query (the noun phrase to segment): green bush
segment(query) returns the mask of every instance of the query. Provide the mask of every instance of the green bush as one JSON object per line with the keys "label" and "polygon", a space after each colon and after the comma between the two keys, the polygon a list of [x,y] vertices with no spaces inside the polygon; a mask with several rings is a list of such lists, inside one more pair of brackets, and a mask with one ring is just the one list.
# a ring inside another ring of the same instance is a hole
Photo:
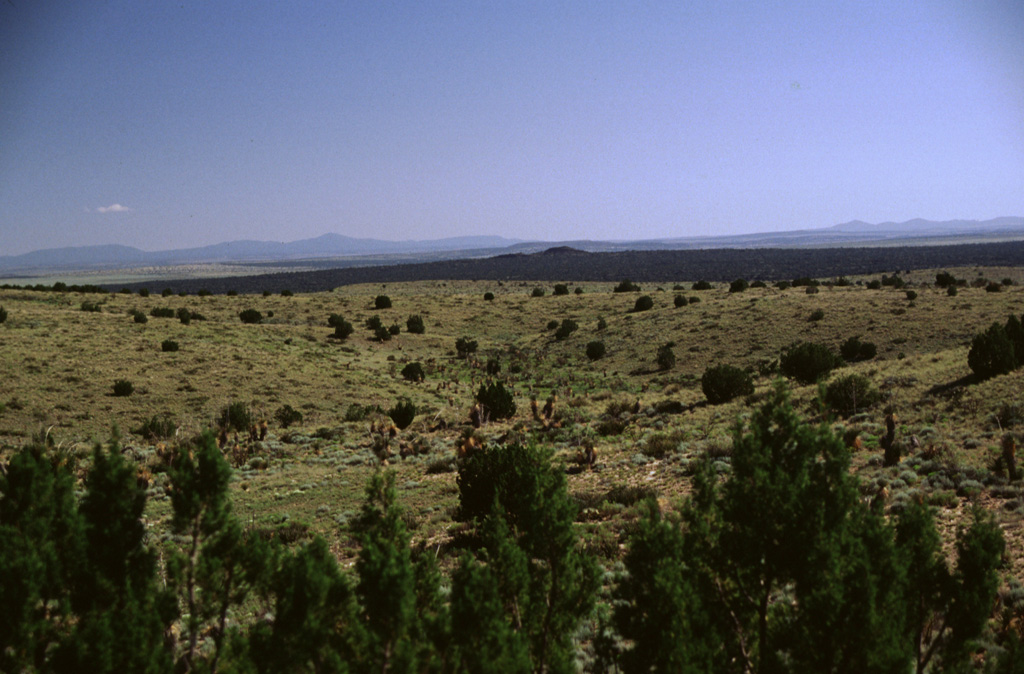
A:
{"label": "green bush", "polygon": [[259,324],[263,319],[263,315],[256,309],[249,308],[239,313],[239,317],[242,322],[246,324]]}
{"label": "green bush", "polygon": [[868,360],[875,357],[877,353],[877,348],[875,344],[870,342],[862,342],[858,336],[852,336],[845,341],[840,347],[840,354],[843,359],[848,362],[854,362]]}
{"label": "green bush", "polygon": [[366,319],[365,323],[365,327],[374,332],[384,326],[380,317],[376,315],[373,315]]}
{"label": "green bush", "polygon": [[643,295],[636,299],[633,310],[635,312],[641,312],[649,310],[653,308],[653,299],[648,295]]}
{"label": "green bush", "polygon": [[818,286],[807,286],[805,290],[805,294],[811,295],[812,294],[816,294],[820,291]]}
{"label": "green bush", "polygon": [[173,295],[173,291],[169,288],[166,288],[162,290],[161,295],[163,297],[168,297],[172,295]]}
{"label": "green bush", "polygon": [[968,365],[978,378],[986,379],[1001,374],[1005,374],[1016,368],[1018,363],[1012,342],[1004,326],[994,322],[988,330],[975,336],[968,356]]}
{"label": "green bush", "polygon": [[607,320],[603,317],[599,317],[597,324],[597,331],[604,331],[607,327]]}
{"label": "green bush", "polygon": [[545,292],[544,288],[540,287],[534,287],[531,293],[531,297],[537,298],[545,296]]}
{"label": "green bush", "polygon": [[555,338],[560,341],[566,339],[574,332],[578,329],[578,325],[574,320],[566,318],[562,320],[561,324],[555,332]]}
{"label": "green bush", "polygon": [[131,313],[134,322],[138,324],[144,324],[148,322],[148,318],[145,313],[139,310],[133,310]]}
{"label": "green bush", "polygon": [[477,392],[476,399],[484,408],[491,420],[497,420],[514,417],[517,409],[512,392],[507,391],[502,382],[494,382],[488,385],[483,383]]}
{"label": "green bush", "polygon": [[780,358],[780,370],[784,375],[804,384],[814,383],[842,364],[842,360],[823,344],[804,342],[790,347],[783,352]]}
{"label": "green bush", "polygon": [[559,324],[558,319],[552,319],[547,322],[546,327],[547,330],[554,330],[558,328]]}
{"label": "green bush", "polygon": [[824,401],[828,408],[843,417],[847,417],[867,409],[878,403],[881,397],[879,392],[868,378],[859,374],[852,374],[840,377],[829,383],[825,390]]}
{"label": "green bush", "polygon": [[952,297],[957,295],[958,291],[957,286],[953,285],[951,285],[947,287],[947,296],[948,296]]}
{"label": "green bush", "polygon": [[192,315],[190,310],[186,308],[182,307],[176,311],[176,316],[183,325],[189,325],[192,319]]}
{"label": "green bush", "polygon": [[406,398],[401,400],[393,407],[388,411],[388,415],[392,420],[396,427],[402,430],[408,427],[413,421],[417,413],[417,407],[408,399]]}
{"label": "green bush", "polygon": [[743,292],[749,288],[749,284],[746,280],[742,278],[738,278],[730,283],[729,292],[734,293]]}
{"label": "green bush", "polygon": [[141,297],[147,297],[151,294],[148,288],[140,288],[138,291],[138,295]]}
{"label": "green bush", "polygon": [[84,312],[93,312],[97,313],[102,311],[101,305],[95,302],[87,301],[83,301],[80,306],[80,310]]}
{"label": "green bush", "polygon": [[385,295],[379,295],[375,297],[374,304],[374,308],[378,310],[387,309],[392,307],[392,303],[389,297]]}
{"label": "green bush", "polygon": [[150,316],[157,318],[175,318],[175,312],[173,308],[167,307],[154,307],[150,312]]}
{"label": "green bush", "polygon": [[154,415],[149,419],[143,421],[139,428],[132,430],[133,433],[149,441],[154,441],[174,436],[177,429],[177,425],[172,417],[168,415],[160,416]]}
{"label": "green bush", "polygon": [[382,342],[390,341],[392,334],[390,330],[382,325],[380,325],[374,329],[374,337],[377,341]]}
{"label": "green bush", "polygon": [[642,289],[640,286],[633,283],[628,279],[623,279],[612,291],[616,293],[631,292],[638,292]]}
{"label": "green bush", "polygon": [[334,324],[335,331],[332,336],[336,339],[343,340],[350,336],[354,331],[353,325],[349,322],[339,317],[339,321]]}
{"label": "green bush", "polygon": [[555,284],[553,290],[553,295],[558,296],[569,295],[569,290],[567,284]]}
{"label": "green bush", "polygon": [[280,424],[282,428],[287,428],[292,425],[300,423],[303,421],[303,417],[302,413],[296,410],[289,405],[286,404],[277,409],[274,416]]}
{"label": "green bush", "polygon": [[584,292],[583,288],[581,286],[577,286],[574,290],[574,294],[578,295],[582,295]]}
{"label": "green bush", "polygon": [[0,307],[0,324],[4,323],[7,320],[8,316],[8,312],[1,306]]}
{"label": "green bush", "polygon": [[688,305],[688,301],[686,297],[682,295],[676,295],[674,298],[674,305],[677,309]]}
{"label": "green bush", "polygon": [[478,349],[478,342],[468,337],[461,337],[457,339],[455,344],[456,350],[459,356],[464,358]]}
{"label": "green bush", "polygon": [[913,290],[906,290],[905,293],[907,300],[912,301],[916,300],[918,296],[917,292]]}
{"label": "green bush", "polygon": [[238,296],[238,291],[233,289],[226,291],[226,296],[233,297]]}
{"label": "green bush", "polygon": [[387,328],[390,335],[395,336],[399,335],[401,331],[400,325],[397,324],[393,324]]}
{"label": "green bush", "polygon": [[702,376],[701,381],[702,390],[709,403],[714,405],[727,402],[739,396],[752,394],[755,390],[750,374],[739,368],[726,364],[721,364],[707,369]]}
{"label": "green bush", "polygon": [[238,401],[230,404],[226,407],[222,409],[218,421],[219,427],[243,433],[248,432],[253,424],[253,419],[252,414],[249,408],[245,403]]}
{"label": "green bush", "polygon": [[420,362],[411,362],[404,367],[401,371],[402,377],[408,381],[413,382],[425,381],[425,373]]}
{"label": "green bush", "polygon": [[179,343],[176,341],[167,339],[169,340],[164,340],[161,344],[161,348],[163,352],[175,352],[179,350]]}
{"label": "green bush", "polygon": [[811,313],[809,317],[809,321],[814,322],[819,321],[823,319],[825,315],[823,310],[819,308],[815,310]]}
{"label": "green bush", "polygon": [[423,319],[420,315],[410,315],[407,319],[406,324],[407,332],[411,334],[424,334],[425,330],[425,325]]}
{"label": "green bush", "polygon": [[950,273],[944,271],[937,274],[935,283],[936,287],[943,288],[955,287],[957,284],[956,278]]}
{"label": "green bush", "polygon": [[676,358],[671,344],[666,344],[658,348],[656,356],[656,362],[660,370],[668,370],[674,367],[676,363]]}
{"label": "green bush", "polygon": [[488,291],[484,293],[483,299],[486,301],[492,301],[496,298],[493,292]]}
{"label": "green bush", "polygon": [[295,294],[289,289],[283,289],[279,294],[283,297],[291,297]]}
{"label": "green bush", "polygon": [[606,347],[603,341],[590,341],[586,346],[586,355],[592,362],[603,358],[606,354]]}
{"label": "green bush", "polygon": [[130,396],[134,391],[134,387],[131,381],[120,379],[115,381],[112,388],[114,396],[123,397]]}
{"label": "green bush", "polygon": [[713,288],[712,284],[705,280],[700,280],[693,283],[690,289],[694,291],[711,290]]}
{"label": "green bush", "polygon": [[207,297],[212,295],[212,292],[209,290],[204,288],[197,291],[197,296],[202,297]]}
{"label": "green bush", "polygon": [[500,360],[496,357],[492,357],[487,360],[485,367],[486,374],[493,376],[500,374],[501,369],[501,365]]}

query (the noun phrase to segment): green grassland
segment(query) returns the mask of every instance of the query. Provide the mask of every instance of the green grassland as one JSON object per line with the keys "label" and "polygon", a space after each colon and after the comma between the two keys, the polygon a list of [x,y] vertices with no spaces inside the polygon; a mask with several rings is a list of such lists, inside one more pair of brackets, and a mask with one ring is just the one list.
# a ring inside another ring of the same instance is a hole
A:
{"label": "green grassland", "polygon": [[[170,517],[160,459],[164,446],[187,441],[214,423],[227,405],[241,401],[270,426],[265,440],[250,444],[245,434],[230,433],[227,445],[236,466],[233,488],[236,512],[256,526],[292,525],[301,535],[323,534],[343,560],[355,555],[345,524],[357,512],[365,483],[380,462],[380,438],[370,427],[390,422],[383,412],[406,397],[418,407],[415,421],[388,443],[401,497],[416,539],[443,550],[452,537],[457,499],[453,453],[470,431],[487,444],[519,438],[551,447],[566,466],[588,545],[609,563],[621,555],[620,537],[636,516],[622,487],[657,495],[663,508],[671,508],[687,493],[693,461],[706,453],[727,458],[733,427],[774,384],[770,365],[787,345],[806,339],[837,347],[854,334],[877,345],[877,357],[838,370],[866,375],[882,393],[883,401],[848,420],[832,420],[864,447],[852,457],[866,499],[886,485],[890,504],[922,495],[943,507],[939,520],[947,534],[974,501],[997,512],[1011,551],[1019,550],[1024,500],[1019,489],[989,471],[1004,433],[1014,429],[1023,376],[1020,371],[977,383],[970,375],[966,356],[973,335],[1024,307],[1023,275],[1017,268],[950,269],[957,277],[1015,280],[999,293],[968,286],[952,297],[934,285],[935,270],[903,275],[918,297],[909,301],[905,289],[823,285],[818,293],[770,287],[729,294],[727,284],[693,292],[688,281],[645,284],[641,293],[612,293],[612,284],[569,283],[570,295],[554,296],[550,283],[434,282],[347,287],[331,292],[285,296],[152,296],[0,291],[0,303],[10,315],[0,327],[0,445],[5,456],[34,437],[45,437],[59,451],[86,460],[93,443],[109,438],[115,427],[130,454],[153,474],[148,523],[159,532]],[[699,382],[704,369],[723,362],[754,372],[755,394],[720,405],[707,405]],[[468,418],[479,386],[498,379],[513,389],[518,410],[514,418],[472,429]],[[878,444],[886,408],[894,409],[907,456],[900,466],[883,468]],[[133,309],[147,314],[157,307],[186,308],[205,317],[186,325],[175,319],[150,317],[146,323],[133,322]],[[817,387],[790,383],[795,402],[807,417],[817,416]],[[402,329],[391,341],[375,341],[363,322],[372,316]],[[152,417],[172,419],[175,432],[167,438],[144,437],[139,430]],[[344,342],[330,338],[329,314],[341,314],[356,330]],[[537,422],[530,413],[531,398],[542,404],[553,395],[556,424]],[[303,421],[283,429],[274,413],[286,404],[302,413]],[[677,359],[671,370],[658,369],[656,349],[670,342]],[[409,383],[399,373],[407,362],[422,362],[426,380]],[[547,324],[569,318],[580,327],[561,341]],[[576,464],[579,451],[590,444],[597,450],[596,467],[585,470]],[[459,358],[454,342],[465,335],[479,341],[478,352]],[[584,348],[593,339],[605,342],[607,356],[590,362]],[[262,324],[243,324],[237,314],[251,307],[264,313]],[[425,334],[406,333],[405,320],[415,314],[424,318]],[[131,396],[114,396],[113,383],[123,379],[135,385]],[[642,293],[654,298],[653,310],[631,311]],[[374,310],[374,297],[383,293],[392,298],[392,309]],[[675,308],[675,294],[701,299]],[[180,351],[162,352],[163,340],[178,341]],[[1017,554],[1009,571],[1019,577],[1024,563]],[[80,310],[89,300],[100,303],[99,313]],[[487,374],[489,359],[498,359],[500,373]],[[546,296],[530,297],[538,285]]]}

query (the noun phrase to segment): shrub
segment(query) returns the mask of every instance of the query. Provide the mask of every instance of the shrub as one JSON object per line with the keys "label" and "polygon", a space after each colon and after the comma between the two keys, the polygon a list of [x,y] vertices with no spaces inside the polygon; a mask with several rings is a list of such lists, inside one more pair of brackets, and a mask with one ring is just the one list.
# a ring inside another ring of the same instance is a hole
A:
{"label": "shrub", "polygon": [[809,317],[809,321],[814,322],[819,321],[823,319],[825,315],[823,310],[819,308],[815,310],[811,313]]}
{"label": "shrub", "polygon": [[425,325],[421,315],[410,315],[407,319],[406,324],[407,332],[413,334],[424,334],[425,330]]}
{"label": "shrub", "polygon": [[702,390],[709,403],[714,405],[724,403],[742,395],[751,395],[754,391],[754,386],[750,374],[739,368],[726,364],[721,364],[707,369],[702,376],[701,381]]}
{"label": "shrub", "polygon": [[988,330],[975,336],[968,357],[968,364],[973,372],[980,378],[984,379],[1009,372],[1018,365],[1012,342],[1004,327],[997,323],[993,323]]}
{"label": "shrub", "polygon": [[677,309],[688,305],[688,301],[686,297],[682,295],[676,295],[674,298],[674,305]]}
{"label": "shrub", "polygon": [[169,288],[166,288],[162,290],[161,295],[163,297],[168,297],[172,295],[173,295],[173,291]]}
{"label": "shrub", "polygon": [[134,391],[134,387],[131,381],[120,379],[115,381],[112,388],[114,396],[123,397],[130,396]]}
{"label": "shrub", "polygon": [[875,279],[870,281],[865,285],[869,289],[876,290],[881,288],[881,283],[879,280]]}
{"label": "shrub", "polygon": [[792,287],[792,283],[790,281],[780,280],[775,283],[774,286],[780,290],[786,290]]}
{"label": "shrub", "polygon": [[566,339],[574,332],[578,329],[578,325],[574,320],[566,318],[562,320],[561,324],[555,332],[555,338],[560,341]]}
{"label": "shrub", "polygon": [[738,278],[730,283],[729,292],[734,293],[743,292],[749,288],[749,284],[746,280],[742,278]]}
{"label": "shrub", "polygon": [[139,428],[132,430],[133,433],[145,439],[152,441],[172,437],[177,430],[177,426],[173,418],[168,415],[160,416],[155,415],[149,419],[143,421]]}
{"label": "shrub", "polygon": [[382,321],[379,316],[374,315],[366,319],[365,323],[365,327],[372,331],[374,331],[382,327],[383,325]]}
{"label": "shrub", "polygon": [[806,294],[810,295],[819,293],[819,287],[815,285],[806,286],[805,293]]}
{"label": "shrub", "polygon": [[819,280],[808,277],[800,277],[794,279],[791,284],[793,287],[810,286],[816,287],[821,284]]}
{"label": "shrub", "polygon": [[417,413],[417,408],[409,399],[404,398],[388,411],[388,415],[392,420],[396,427],[403,430],[409,426],[413,421]]}
{"label": "shrub", "polygon": [[584,292],[583,288],[581,286],[577,286],[574,290],[574,294],[579,295],[583,294]]}
{"label": "shrub", "polygon": [[488,375],[495,376],[499,374],[501,370],[501,365],[500,361],[497,357],[493,357],[488,359],[485,365],[485,370]]}
{"label": "shrub", "polygon": [[540,287],[534,287],[531,293],[532,297],[536,298],[545,296],[545,292],[544,288]]}
{"label": "shrub", "polygon": [[483,299],[486,301],[492,301],[496,298],[493,292],[488,291],[484,293]]}
{"label": "shrub", "polygon": [[233,297],[238,296],[238,291],[233,289],[226,291],[226,296]]}
{"label": "shrub", "polygon": [[392,307],[392,303],[389,297],[385,295],[377,295],[374,301],[374,308],[378,310],[387,309]]}
{"label": "shrub", "polygon": [[905,293],[907,300],[912,302],[917,299],[918,295],[917,291],[911,290],[906,290]]}
{"label": "shrub", "polygon": [[674,367],[676,363],[676,358],[671,344],[665,344],[658,348],[656,356],[656,362],[660,370],[668,370]]}
{"label": "shrub", "polygon": [[604,331],[607,327],[607,322],[604,317],[599,317],[597,324],[597,331]]}
{"label": "shrub", "polygon": [[419,362],[413,362],[406,365],[401,371],[403,378],[411,382],[419,382],[425,380],[425,373],[422,366]]}
{"label": "shrub", "polygon": [[287,428],[291,425],[303,422],[303,417],[302,413],[296,410],[289,405],[285,404],[276,410],[274,416],[280,424],[282,428]]}
{"label": "shrub", "polygon": [[750,288],[766,288],[767,284],[761,280],[756,280],[750,283]]}
{"label": "shrub", "polygon": [[878,403],[881,397],[879,392],[868,378],[859,374],[852,374],[839,378],[829,383],[825,390],[824,399],[825,405],[831,410],[843,417],[847,417],[865,410]]}
{"label": "shrub", "polygon": [[546,329],[550,330],[554,330],[558,328],[559,324],[558,319],[550,319],[546,325]]}
{"label": "shrub", "polygon": [[883,275],[881,279],[881,286],[889,286],[898,289],[902,289],[905,285],[904,281],[899,275],[894,275],[891,277]]}
{"label": "shrub", "polygon": [[390,341],[392,335],[389,329],[382,325],[378,325],[374,330],[374,337],[377,341],[382,342]]}
{"label": "shrub", "polygon": [[161,344],[161,348],[163,352],[175,352],[179,350],[179,342],[172,340],[164,340]]}
{"label": "shrub", "polygon": [[495,382],[488,385],[482,384],[477,392],[476,399],[485,409],[491,420],[496,420],[514,417],[517,409],[512,393],[506,390],[502,382]]}
{"label": "shrub", "polygon": [[988,283],[985,287],[986,292],[1000,292],[1002,289],[1002,285],[999,283],[993,281]]}
{"label": "shrub", "polygon": [[343,340],[350,336],[354,331],[353,325],[349,322],[342,319],[334,325],[335,331],[332,336],[337,339]]}
{"label": "shrub", "polygon": [[148,318],[145,313],[139,310],[132,310],[131,314],[135,323],[140,324],[144,324],[148,322]]}
{"label": "shrub", "polygon": [[172,308],[168,307],[154,307],[150,312],[150,316],[157,318],[175,318],[175,312]]}
{"label": "shrub", "polygon": [[653,307],[653,299],[648,295],[645,295],[638,297],[634,305],[633,312],[641,312],[649,310]]}
{"label": "shrub", "polygon": [[875,344],[870,342],[861,342],[858,336],[852,336],[845,341],[840,347],[840,354],[843,359],[848,362],[853,362],[873,359],[877,352],[877,348]]}
{"label": "shrub", "polygon": [[691,289],[695,291],[709,290],[713,288],[711,283],[705,280],[700,280],[692,284]]}
{"label": "shrub", "polygon": [[207,289],[199,289],[201,290],[197,291],[197,296],[202,297],[207,297],[212,295],[211,291]]}
{"label": "shrub", "polygon": [[185,325],[189,325],[192,319],[192,315],[189,309],[183,307],[176,310],[176,315],[180,322]]}
{"label": "shrub", "polygon": [[272,295],[271,291],[267,290],[264,290],[262,293],[263,298],[264,297],[268,297]]}
{"label": "shrub", "polygon": [[401,331],[400,325],[397,324],[393,324],[387,328],[390,335],[395,336],[399,335]]}
{"label": "shrub", "polygon": [[936,278],[935,285],[940,288],[945,288],[954,287],[958,284],[956,278],[948,272],[944,272],[936,273]]}
{"label": "shrub", "polygon": [[242,322],[246,324],[259,324],[263,319],[263,315],[258,310],[250,308],[239,313],[239,317]]}
{"label": "shrub", "polygon": [[462,337],[457,339],[455,345],[458,355],[464,358],[478,349],[478,342],[468,337]]}
{"label": "shrub", "polygon": [[84,312],[101,312],[102,308],[100,304],[94,302],[88,301],[83,301],[80,306],[80,310]]}
{"label": "shrub", "polygon": [[586,355],[592,362],[603,358],[606,354],[606,347],[603,341],[591,341],[586,346]]}
{"label": "shrub", "polygon": [[553,290],[553,295],[558,296],[569,295],[569,290],[567,284],[555,284]]}
{"label": "shrub", "polygon": [[958,292],[957,286],[953,285],[951,285],[947,287],[947,295],[951,297],[955,296],[959,293]]}
{"label": "shrub", "polygon": [[8,312],[1,306],[0,307],[0,324],[4,323],[7,320],[8,316]]}
{"label": "shrub", "polygon": [[231,403],[221,411],[218,421],[218,426],[226,429],[244,433],[249,431],[253,424],[253,420],[251,412],[245,403],[239,401]]}
{"label": "shrub", "polygon": [[639,292],[641,289],[641,287],[633,283],[628,279],[623,279],[612,291],[616,293],[629,292]]}
{"label": "shrub", "polygon": [[783,352],[780,358],[780,370],[785,376],[795,379],[799,382],[805,384],[813,383],[842,364],[842,360],[823,344],[804,342],[790,347]]}
{"label": "shrub", "polygon": [[283,297],[291,297],[295,294],[289,289],[283,289],[280,294]]}

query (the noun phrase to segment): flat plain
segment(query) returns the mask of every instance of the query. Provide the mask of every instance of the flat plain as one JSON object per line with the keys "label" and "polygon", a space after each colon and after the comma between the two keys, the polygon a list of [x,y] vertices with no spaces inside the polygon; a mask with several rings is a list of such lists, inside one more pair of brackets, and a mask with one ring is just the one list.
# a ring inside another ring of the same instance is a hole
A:
{"label": "flat plain", "polygon": [[[798,409],[808,418],[833,424],[846,438],[860,437],[852,462],[866,500],[884,489],[889,507],[915,497],[940,506],[938,521],[948,538],[971,505],[978,502],[998,514],[1012,559],[1006,574],[1021,578],[1022,492],[992,470],[1004,433],[1020,432],[1022,371],[976,382],[966,358],[974,334],[1024,308],[1024,276],[1018,268],[969,268],[947,270],[970,283],[953,296],[934,285],[936,270],[904,273],[905,287],[867,288],[873,277],[850,277],[850,285],[823,284],[811,295],[805,287],[757,287],[731,294],[727,283],[697,292],[689,279],[647,285],[637,292],[613,292],[613,284],[565,282],[569,294],[555,295],[551,283],[429,282],[348,287],[312,294],[239,295],[81,294],[11,289],[0,291],[0,303],[10,316],[0,327],[0,444],[4,461],[20,444],[41,438],[84,466],[93,444],[118,434],[125,449],[151,476],[147,526],[159,536],[171,517],[161,462],[166,448],[216,426],[226,407],[240,402],[269,427],[262,442],[232,431],[224,445],[236,468],[233,480],[234,509],[251,527],[286,527],[300,538],[321,533],[343,561],[357,552],[346,526],[358,511],[365,483],[388,452],[415,540],[444,553],[456,530],[455,452],[471,433],[480,443],[531,442],[550,447],[567,471],[586,545],[608,565],[621,558],[623,536],[637,516],[628,494],[654,494],[666,510],[685,498],[695,460],[712,455],[726,472],[732,432],[779,378],[775,364],[783,348],[800,341],[820,342],[835,350],[852,335],[877,345],[877,357],[835,371],[866,375],[882,394],[882,401],[846,419],[822,417],[817,386],[787,382]],[[721,405],[708,405],[699,383],[705,369],[724,362],[753,372],[756,392]],[[469,415],[481,384],[500,380],[514,392],[517,414],[473,429]],[[899,466],[883,467],[878,442],[888,410],[894,412],[905,457]],[[404,398],[416,405],[416,419],[392,438],[373,431],[391,425],[386,412]],[[173,318],[133,319],[162,307],[201,315],[187,324]],[[337,341],[327,322],[330,314],[340,314],[356,328],[350,337]],[[401,332],[381,342],[363,324],[374,315]],[[542,405],[553,398],[553,422],[534,419],[530,400]],[[655,354],[668,344],[676,357],[673,367],[661,370]],[[423,364],[424,380],[408,381],[400,372],[413,361]],[[566,339],[557,339],[553,327],[568,318],[579,326]],[[606,356],[590,361],[585,346],[593,340],[605,343]],[[460,336],[475,340],[479,349],[466,356],[454,348]],[[978,286],[981,278],[1013,281],[995,293]],[[278,413],[288,405],[303,418],[284,428]],[[260,324],[242,323],[239,312],[254,308],[265,316]],[[408,333],[405,322],[412,315],[423,317],[424,334]],[[131,396],[113,395],[118,379],[133,383]],[[650,295],[654,308],[634,312],[637,297]],[[588,446],[597,452],[593,468],[578,460]],[[145,428],[154,418],[169,422],[160,434]],[[375,297],[389,296],[392,308],[375,310]],[[163,352],[164,340],[177,341],[180,350]],[[98,304],[98,311],[82,311],[82,302]]]}

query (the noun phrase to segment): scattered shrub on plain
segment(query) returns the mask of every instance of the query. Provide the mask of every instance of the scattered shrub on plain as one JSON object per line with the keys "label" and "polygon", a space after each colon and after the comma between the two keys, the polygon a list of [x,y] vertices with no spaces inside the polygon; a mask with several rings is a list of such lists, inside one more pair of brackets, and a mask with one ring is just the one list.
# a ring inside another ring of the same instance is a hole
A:
{"label": "scattered shrub on plain", "polygon": [[253,417],[249,408],[244,402],[236,401],[223,408],[218,419],[218,427],[242,433],[248,432],[253,424]]}
{"label": "scattered shrub on plain", "polygon": [[492,301],[496,298],[493,292],[488,291],[484,293],[483,299],[486,301]]}
{"label": "scattered shrub on plain", "polygon": [[477,392],[476,399],[484,408],[491,420],[498,420],[513,417],[517,410],[513,395],[501,382],[494,382],[488,385],[483,383]]}
{"label": "scattered shrub on plain", "polygon": [[177,429],[177,425],[174,419],[169,415],[160,416],[155,415],[148,419],[143,421],[139,428],[132,430],[133,433],[149,441],[153,441],[173,437]]}
{"label": "scattered shrub on plain", "polygon": [[379,295],[375,297],[374,304],[374,308],[378,310],[387,309],[392,307],[392,303],[390,298],[385,295]]}
{"label": "scattered shrub on plain", "polygon": [[738,278],[730,283],[729,292],[732,293],[744,292],[749,288],[749,284],[746,279]]}
{"label": "scattered shrub on plain", "polygon": [[424,334],[425,330],[425,325],[423,319],[420,315],[411,315],[407,318],[406,325],[407,332],[411,334]]}
{"label": "scattered shrub on plain", "polygon": [[825,345],[811,342],[803,342],[785,349],[780,358],[780,370],[785,376],[795,379],[799,382],[805,384],[813,383],[842,364],[842,360]]}
{"label": "scattered shrub on plain", "polygon": [[829,409],[843,417],[847,417],[863,411],[878,403],[881,398],[879,391],[866,376],[859,374],[851,374],[838,378],[828,384],[825,390],[824,397],[825,404]]}
{"label": "scattered shrub on plain", "polygon": [[854,362],[873,359],[877,353],[877,348],[875,344],[870,342],[862,342],[858,336],[852,336],[845,341],[840,347],[840,356],[847,362]]}
{"label": "scattered shrub on plain", "polygon": [[467,337],[461,337],[456,340],[455,346],[457,352],[460,357],[465,358],[470,354],[476,352],[478,345],[477,341]]}
{"label": "scattered shrub on plain", "polygon": [[690,289],[694,291],[711,290],[713,288],[712,284],[705,280],[700,280],[693,283]]}
{"label": "scattered shrub on plain", "polygon": [[823,310],[819,308],[815,310],[810,314],[809,319],[810,322],[816,322],[821,320],[824,318],[825,314]]}
{"label": "scattered shrub on plain", "polygon": [[595,340],[590,342],[586,345],[586,355],[592,362],[603,358],[606,354],[606,347],[603,341],[599,341]]}
{"label": "scattered shrub on plain", "polygon": [[179,343],[176,341],[167,339],[169,340],[164,340],[161,344],[161,350],[164,352],[175,352],[179,350]]}
{"label": "scattered shrub on plain", "polygon": [[674,300],[674,305],[677,309],[688,305],[688,301],[686,297],[682,295],[675,295]]}
{"label": "scattered shrub on plain", "polygon": [[425,380],[425,372],[420,362],[412,362],[405,365],[401,371],[402,377],[408,381],[413,382],[420,382]]}
{"label": "scattered shrub on plain", "polygon": [[240,312],[239,317],[242,322],[246,324],[259,324],[263,319],[262,313],[255,309],[250,308]]}
{"label": "scattered shrub on plain", "polygon": [[546,292],[544,288],[540,287],[534,287],[531,293],[531,297],[537,298],[545,296]]}
{"label": "scattered shrub on plain", "polygon": [[567,318],[562,320],[561,324],[555,332],[555,338],[560,341],[566,339],[574,332],[578,329],[577,323],[571,319]]}
{"label": "scattered shrub on plain", "polygon": [[653,308],[653,299],[648,295],[643,295],[636,299],[633,309],[634,312],[641,312],[649,310]]}
{"label": "scattered shrub on plain", "polygon": [[659,369],[664,371],[673,368],[676,363],[676,358],[671,343],[659,347],[655,359]]}
{"label": "scattered shrub on plain", "polygon": [[570,295],[569,290],[567,284],[555,284],[553,288],[553,295],[557,296]]}
{"label": "scattered shrub on plain", "polygon": [[303,414],[289,405],[285,404],[277,409],[274,414],[275,418],[283,428],[287,428],[292,425],[303,422]]}
{"label": "scattered shrub on plain", "polygon": [[701,377],[701,388],[709,403],[714,405],[724,403],[743,395],[750,395],[755,391],[752,379],[749,373],[737,367],[726,364],[720,364],[707,369]]}
{"label": "scattered shrub on plain", "polygon": [[403,430],[409,426],[413,421],[417,413],[417,407],[407,398],[403,398],[394,406],[388,411],[388,415],[398,429]]}
{"label": "scattered shrub on plain", "polygon": [[623,279],[618,285],[613,288],[613,292],[617,293],[630,292],[638,292],[642,289],[640,286],[633,283],[628,279]]}
{"label": "scattered shrub on plain", "polygon": [[120,379],[115,381],[112,387],[114,396],[121,397],[131,396],[134,391],[134,386],[131,381],[122,379]]}

